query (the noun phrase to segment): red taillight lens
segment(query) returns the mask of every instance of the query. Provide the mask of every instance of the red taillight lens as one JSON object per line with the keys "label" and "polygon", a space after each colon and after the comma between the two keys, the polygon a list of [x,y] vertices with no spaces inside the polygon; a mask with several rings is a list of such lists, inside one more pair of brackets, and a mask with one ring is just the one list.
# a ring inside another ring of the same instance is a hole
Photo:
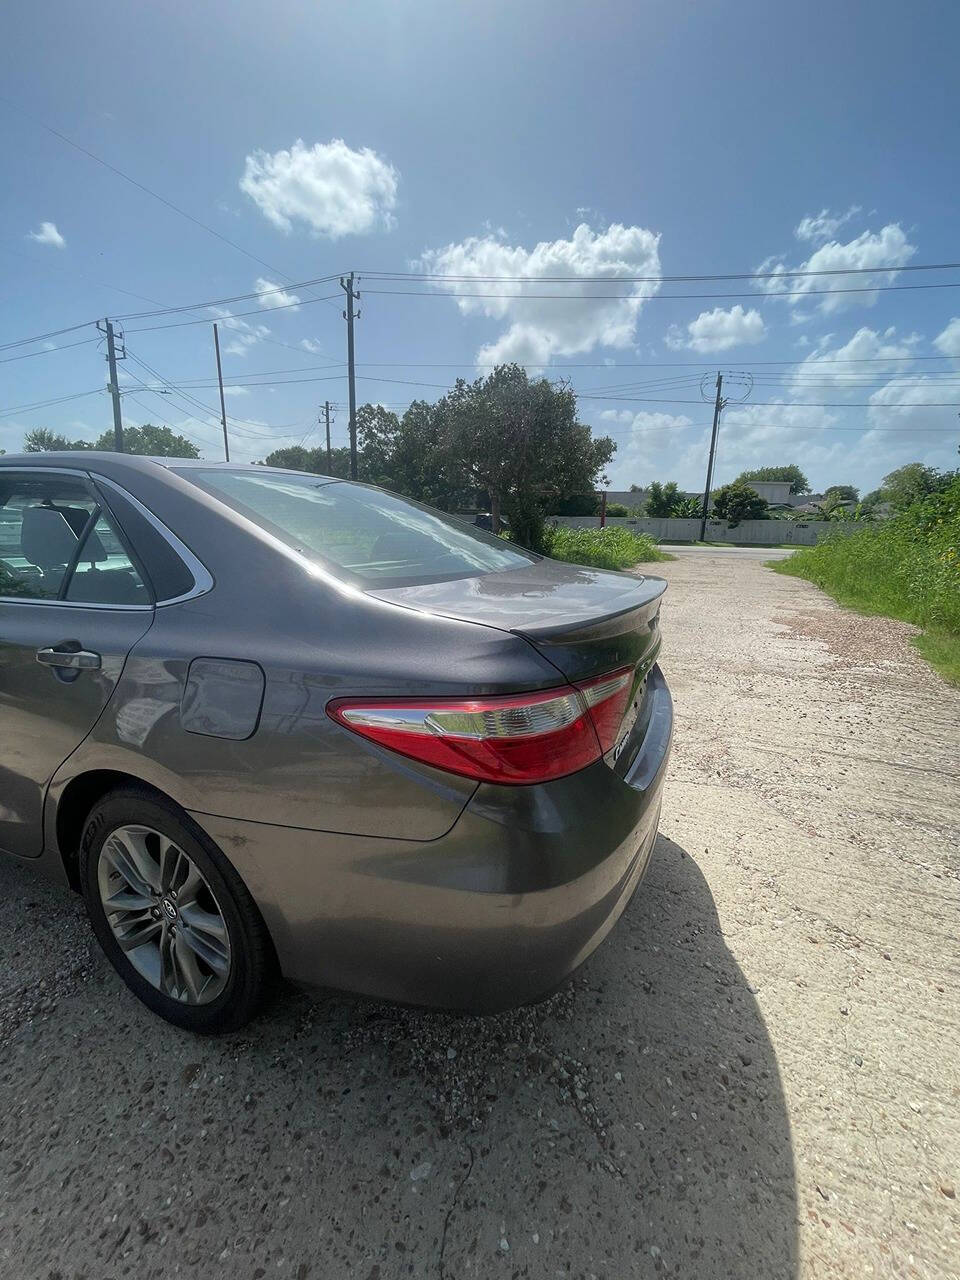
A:
{"label": "red taillight lens", "polygon": [[327,705],[328,714],[344,727],[394,751],[451,772],[484,781],[513,784],[539,783],[575,772],[598,760],[612,746],[629,694],[632,670],[624,669],[578,686],[523,694],[462,699],[336,699]]}
{"label": "red taillight lens", "polygon": [[625,667],[575,686],[580,690],[587,705],[600,742],[602,755],[616,744],[618,732],[630,698],[634,671],[633,667]]}

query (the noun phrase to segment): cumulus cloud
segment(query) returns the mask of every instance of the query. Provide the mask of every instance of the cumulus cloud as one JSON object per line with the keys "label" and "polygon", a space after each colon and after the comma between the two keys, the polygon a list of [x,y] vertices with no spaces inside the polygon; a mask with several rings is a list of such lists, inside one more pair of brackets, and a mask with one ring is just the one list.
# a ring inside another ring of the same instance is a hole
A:
{"label": "cumulus cloud", "polygon": [[745,310],[739,303],[727,310],[719,307],[701,314],[686,326],[686,333],[677,326],[671,326],[665,340],[667,345],[675,349],[688,349],[703,353],[725,351],[737,346],[759,343],[766,337],[766,330],[763,319],[756,309]]}
{"label": "cumulus cloud", "polygon": [[[451,293],[463,315],[481,315],[506,325],[498,337],[478,351],[477,364],[511,361],[546,365],[554,356],[586,353],[597,347],[625,348],[634,342],[637,320],[645,300],[658,292],[661,272],[658,234],[640,227],[614,224],[599,232],[582,222],[568,239],[540,242],[530,249],[508,244],[503,234],[489,234],[425,252],[417,265],[424,271],[459,277],[456,281],[435,281],[434,287]],[[636,276],[651,277],[647,283],[619,283]],[[511,277],[510,282],[487,282],[484,277]],[[550,283],[550,277],[563,277],[564,284]]]}
{"label": "cumulus cloud", "polygon": [[844,214],[834,214],[825,207],[818,214],[804,217],[793,231],[798,240],[819,245],[833,238],[838,230],[861,211],[861,206],[851,205]]}
{"label": "cumulus cloud", "polygon": [[306,225],[314,235],[337,239],[347,235],[365,234],[380,228],[390,229],[394,224],[393,210],[396,204],[399,172],[369,147],[354,151],[341,138],[307,147],[300,138],[290,148],[271,153],[259,149],[247,156],[240,186],[272,224],[288,233],[297,221]]}
{"label": "cumulus cloud", "polygon": [[66,240],[52,221],[42,221],[38,230],[29,232],[28,238],[39,244],[46,245],[62,249],[66,247]]}
{"label": "cumulus cloud", "polygon": [[224,328],[231,331],[231,339],[223,348],[224,353],[241,356],[247,354],[248,350],[270,334],[270,329],[262,324],[251,324],[243,319],[234,317],[229,308],[218,306],[207,308],[222,324]]}
{"label": "cumulus cloud", "polygon": [[863,326],[845,343],[834,347],[832,334],[824,335],[815,345],[810,354],[796,369],[792,376],[790,388],[794,395],[821,399],[824,388],[859,390],[861,400],[865,377],[901,370],[908,367],[906,363],[914,354],[920,336],[915,333],[898,339],[895,328],[891,326],[881,333]]}
{"label": "cumulus cloud", "polygon": [[286,290],[281,286],[263,277],[258,277],[254,287],[258,295],[258,303],[265,308],[287,308],[298,311],[301,300],[299,296]]}
{"label": "cumulus cloud", "polygon": [[[817,299],[821,312],[827,314],[855,306],[873,306],[877,300],[876,287],[894,282],[899,267],[905,266],[916,252],[916,247],[909,243],[899,224],[891,223],[876,232],[867,231],[845,244],[832,241],[822,245],[804,262],[795,267],[788,267],[782,257],[769,258],[757,268],[761,272],[773,272],[772,278],[757,282],[757,288],[773,296],[788,294],[785,301],[795,307],[805,294]],[[830,270],[861,271],[866,274],[830,276],[787,276],[786,271],[816,272]],[[865,292],[843,293],[850,289],[865,290]]]}
{"label": "cumulus cloud", "polygon": [[934,340],[934,345],[938,351],[947,356],[960,357],[960,317],[954,317],[949,322],[946,327]]}

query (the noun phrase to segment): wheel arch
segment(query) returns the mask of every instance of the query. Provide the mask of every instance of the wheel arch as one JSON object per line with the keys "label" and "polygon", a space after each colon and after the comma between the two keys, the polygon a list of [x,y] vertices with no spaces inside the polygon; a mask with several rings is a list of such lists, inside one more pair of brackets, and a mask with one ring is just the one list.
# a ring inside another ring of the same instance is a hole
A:
{"label": "wheel arch", "polygon": [[54,827],[57,847],[68,883],[75,891],[80,892],[79,856],[80,842],[87,819],[95,805],[108,793],[120,788],[134,786],[182,809],[181,805],[173,798],[154,785],[135,775],[115,769],[93,769],[74,776],[64,787],[57,800]]}

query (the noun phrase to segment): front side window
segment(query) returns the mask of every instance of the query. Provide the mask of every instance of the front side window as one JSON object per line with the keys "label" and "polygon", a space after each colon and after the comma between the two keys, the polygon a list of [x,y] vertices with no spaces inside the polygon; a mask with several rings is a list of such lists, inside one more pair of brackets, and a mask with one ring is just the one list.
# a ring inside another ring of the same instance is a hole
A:
{"label": "front side window", "polygon": [[293,473],[281,474],[252,468],[248,470],[185,468],[180,473],[295,549],[325,563],[344,578],[369,586],[398,586],[483,575],[531,565],[537,558],[494,536],[406,498],[364,486]]}
{"label": "front side window", "polygon": [[150,593],[93,490],[83,480],[62,476],[0,474],[0,597],[116,605],[150,604]]}

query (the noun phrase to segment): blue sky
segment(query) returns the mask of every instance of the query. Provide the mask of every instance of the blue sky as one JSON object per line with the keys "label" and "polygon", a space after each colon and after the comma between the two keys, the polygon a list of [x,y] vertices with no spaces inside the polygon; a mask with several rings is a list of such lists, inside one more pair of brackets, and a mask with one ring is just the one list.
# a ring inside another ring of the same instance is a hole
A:
{"label": "blue sky", "polygon": [[[336,403],[334,442],[346,437],[345,334],[335,285],[291,285],[353,268],[361,274],[358,397],[401,407],[501,358],[537,363],[581,392],[581,417],[618,441],[611,486],[671,479],[694,489],[702,480],[710,406],[701,400],[700,376],[717,368],[753,372],[747,403],[724,412],[717,479],[725,482],[745,466],[799,461],[816,487],[843,481],[871,489],[885,472],[909,460],[954,467],[960,428],[960,288],[873,291],[872,285],[960,285],[960,270],[677,284],[663,277],[797,269],[901,267],[960,261],[958,153],[960,10],[937,3],[702,4],[384,1],[342,6],[235,2],[98,8],[62,2],[11,9],[0,54],[0,111],[5,169],[0,225],[0,344],[85,322],[271,290],[221,315],[234,457],[259,458],[277,444],[320,443],[317,410],[327,396]],[[219,451],[210,309],[125,320],[124,420],[160,421],[195,437],[210,458]],[[90,327],[0,352],[0,448],[14,451],[32,426],[93,438],[112,422],[101,346]],[[43,129],[42,121],[227,238],[229,245]],[[460,285],[373,278],[374,273],[425,271],[466,277]],[[81,392],[96,393],[35,409],[15,408]],[[589,285],[580,276],[650,282]],[[162,398],[150,366],[177,390]],[[517,276],[516,283],[477,283],[475,276]]]}

